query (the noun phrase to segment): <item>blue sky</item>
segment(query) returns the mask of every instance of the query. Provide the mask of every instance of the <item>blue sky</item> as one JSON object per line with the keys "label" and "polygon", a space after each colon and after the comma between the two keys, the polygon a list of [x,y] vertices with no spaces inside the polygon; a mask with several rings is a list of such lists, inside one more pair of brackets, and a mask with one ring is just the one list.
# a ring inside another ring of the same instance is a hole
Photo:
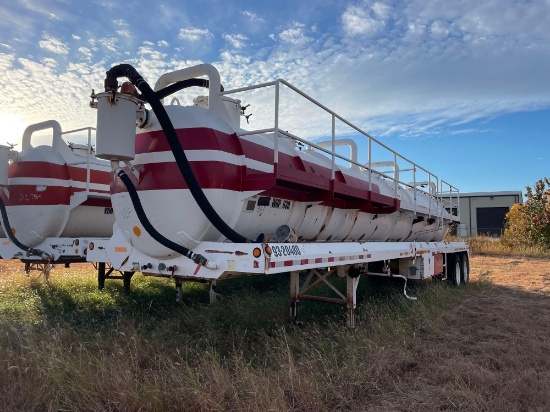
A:
{"label": "blue sky", "polygon": [[[23,0],[0,5],[0,121],[3,127],[0,142],[19,142],[25,125],[48,119],[58,119],[64,130],[95,125],[95,112],[88,107],[90,90],[101,88],[106,69],[122,61],[133,64],[152,85],[161,74],[201,62],[213,63],[219,70],[226,89],[282,78],[286,79],[399,152],[458,187],[462,191],[522,190],[544,176],[550,176],[550,29],[550,0],[516,1],[512,0],[310,1],[161,1],[157,2],[92,0],[86,2],[65,0]],[[326,117],[289,104],[287,112],[289,128],[308,138],[317,139],[325,133]],[[261,100],[251,96],[252,127],[261,126]]]}

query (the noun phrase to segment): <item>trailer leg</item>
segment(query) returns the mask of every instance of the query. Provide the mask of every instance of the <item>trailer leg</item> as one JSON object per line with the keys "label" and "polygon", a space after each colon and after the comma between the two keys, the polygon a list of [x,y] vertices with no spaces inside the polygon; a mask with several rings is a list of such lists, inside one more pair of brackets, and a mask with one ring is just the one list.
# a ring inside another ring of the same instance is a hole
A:
{"label": "trailer leg", "polygon": [[216,303],[218,299],[222,299],[222,295],[216,292],[216,288],[217,286],[216,281],[212,281],[210,282],[209,295],[210,303],[211,305]]}
{"label": "trailer leg", "polygon": [[290,293],[291,297],[290,302],[290,319],[292,323],[297,323],[298,319],[298,305],[299,299],[298,299],[300,288],[299,279],[300,281],[299,272],[297,271],[292,271],[290,274]]}
{"label": "trailer leg", "polygon": [[26,277],[30,276],[31,264],[32,263],[26,262],[24,263],[25,267],[24,269],[25,275]]}
{"label": "trailer leg", "polygon": [[183,282],[181,279],[177,278],[175,278],[176,295],[175,299],[176,303],[180,303],[182,299],[183,295],[183,290],[182,286]]}
{"label": "trailer leg", "polygon": [[356,327],[356,313],[355,313],[357,302],[356,294],[357,288],[359,282],[360,276],[352,277],[348,275],[346,288],[347,294],[346,298],[347,308],[347,326],[352,329]]}
{"label": "trailer leg", "polygon": [[134,274],[134,272],[130,272],[126,271],[123,274],[123,282],[124,292],[126,293],[130,293],[130,291],[131,279]]}
{"label": "trailer leg", "polygon": [[44,266],[42,273],[43,273],[44,281],[47,283],[49,283],[49,279],[51,270],[54,268],[54,265],[49,263],[45,263]]}
{"label": "trailer leg", "polygon": [[99,262],[97,267],[98,275],[97,282],[98,280],[98,288],[99,290],[103,290],[105,286],[106,266],[105,262]]}

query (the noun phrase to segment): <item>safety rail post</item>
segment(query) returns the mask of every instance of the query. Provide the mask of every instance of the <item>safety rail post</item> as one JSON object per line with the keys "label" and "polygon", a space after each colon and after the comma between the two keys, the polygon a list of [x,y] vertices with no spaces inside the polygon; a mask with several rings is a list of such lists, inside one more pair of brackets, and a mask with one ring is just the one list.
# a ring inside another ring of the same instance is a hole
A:
{"label": "safety rail post", "polygon": [[91,175],[90,167],[91,147],[91,129],[89,126],[88,131],[88,139],[87,158],[87,162],[86,183],[86,193],[89,194],[90,190],[90,177],[91,179],[90,173]]}
{"label": "safety rail post", "polygon": [[369,203],[371,199],[372,183],[372,139],[369,135],[368,138],[368,153],[369,183],[369,190],[368,196]]}
{"label": "safety rail post", "polygon": [[438,213],[437,217],[438,223],[438,228],[441,227],[442,221],[443,211],[442,213],[443,208],[443,204],[441,198],[439,186],[440,186],[440,181],[438,177],[434,175],[436,179],[436,189],[435,198],[436,204],[437,210],[436,208],[436,213]]}
{"label": "safety rail post", "polygon": [[394,188],[395,198],[395,202],[397,202],[398,193],[398,189],[397,168],[397,156],[396,152],[393,152],[394,156],[394,160],[393,158],[394,164]]}
{"label": "safety rail post", "polygon": [[438,195],[439,193],[438,201],[441,206],[440,216],[439,219],[439,223],[438,227],[442,227],[441,226],[443,222],[443,212],[444,208],[443,195],[443,180],[440,180],[438,186]]}
{"label": "safety rail post", "polygon": [[[335,178],[335,117],[333,113],[332,116],[332,131],[331,129],[332,137],[332,151],[331,156],[332,160],[331,171],[331,178],[334,182]],[[352,157],[354,156],[349,156]]]}
{"label": "safety rail post", "polygon": [[429,201],[428,203],[429,207],[428,216],[430,219],[431,215],[431,173],[428,172],[428,190],[429,198],[428,196]]}
{"label": "safety rail post", "polygon": [[280,80],[277,80],[275,84],[275,108],[274,131],[274,166],[277,167],[278,161],[278,157],[279,135],[279,98],[280,84]]}
{"label": "safety rail post", "polygon": [[414,207],[413,205],[414,211],[414,218],[416,218],[417,210],[417,198],[416,179],[416,164],[413,163],[413,183]]}
{"label": "safety rail post", "polygon": [[88,131],[88,138],[87,142],[88,146],[87,153],[87,160],[86,183],[86,193],[89,194],[90,190],[90,178],[91,148],[91,134],[92,130],[97,130],[93,127],[85,127],[77,129],[66,131],[61,133],[61,135],[66,135],[83,131]]}

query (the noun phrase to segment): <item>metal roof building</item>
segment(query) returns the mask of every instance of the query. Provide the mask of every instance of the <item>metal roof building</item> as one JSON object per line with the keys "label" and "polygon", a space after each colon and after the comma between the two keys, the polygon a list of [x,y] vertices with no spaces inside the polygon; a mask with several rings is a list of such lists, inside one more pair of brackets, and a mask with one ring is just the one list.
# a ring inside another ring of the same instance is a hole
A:
{"label": "metal roof building", "polygon": [[513,204],[518,203],[523,203],[523,196],[521,191],[501,191],[497,192],[482,192],[460,193],[460,224],[457,233],[460,236],[471,236],[482,235],[499,236],[503,233],[505,226],[505,216],[508,212]]}

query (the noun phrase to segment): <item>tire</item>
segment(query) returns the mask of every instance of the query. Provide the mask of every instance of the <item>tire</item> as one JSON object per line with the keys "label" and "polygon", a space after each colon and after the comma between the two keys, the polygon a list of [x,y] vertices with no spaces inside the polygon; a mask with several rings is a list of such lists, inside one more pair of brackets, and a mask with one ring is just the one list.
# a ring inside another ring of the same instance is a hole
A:
{"label": "tire", "polygon": [[461,259],[462,264],[461,267],[461,280],[464,285],[468,283],[469,281],[470,273],[469,262],[469,258],[467,253],[463,253]]}
{"label": "tire", "polygon": [[454,286],[460,286],[462,281],[462,261],[459,254],[449,254],[447,259],[448,271],[448,279],[452,284]]}

